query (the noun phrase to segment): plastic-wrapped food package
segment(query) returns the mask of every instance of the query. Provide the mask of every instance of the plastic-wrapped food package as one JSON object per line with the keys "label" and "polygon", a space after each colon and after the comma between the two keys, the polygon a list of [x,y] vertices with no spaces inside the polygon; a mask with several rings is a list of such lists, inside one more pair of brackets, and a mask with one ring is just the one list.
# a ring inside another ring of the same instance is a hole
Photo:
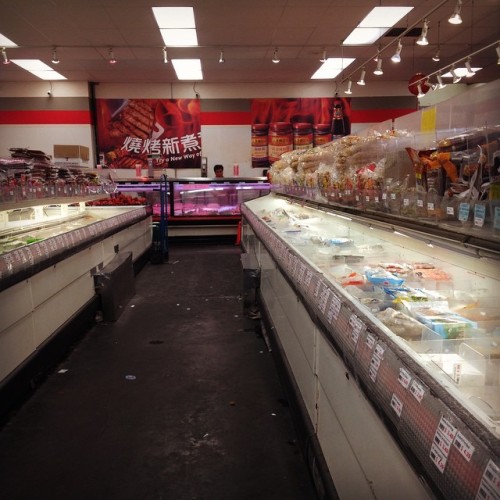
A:
{"label": "plastic-wrapped food package", "polygon": [[420,322],[408,315],[400,311],[398,311],[392,308],[388,308],[376,314],[377,318],[389,328],[392,332],[406,340],[420,340],[424,329],[424,326]]}

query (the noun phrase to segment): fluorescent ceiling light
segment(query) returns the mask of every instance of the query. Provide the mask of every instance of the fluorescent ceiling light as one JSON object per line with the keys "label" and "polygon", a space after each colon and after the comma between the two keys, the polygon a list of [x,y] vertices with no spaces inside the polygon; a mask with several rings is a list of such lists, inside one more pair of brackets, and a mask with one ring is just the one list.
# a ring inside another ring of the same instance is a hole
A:
{"label": "fluorescent ceiling light", "polygon": [[195,29],[160,29],[161,34],[165,45],[170,46],[198,46],[197,34]]}
{"label": "fluorescent ceiling light", "polygon": [[55,71],[49,66],[44,63],[40,60],[32,59],[12,59],[10,61],[33,74],[39,78],[45,80],[64,80],[67,78]]}
{"label": "fluorescent ceiling light", "polygon": [[381,37],[382,37],[389,28],[355,28],[345,40],[344,39],[343,45],[370,45],[374,43]]}
{"label": "fluorescent ceiling light", "polygon": [[152,10],[160,30],[165,45],[170,46],[198,46],[193,7],[153,7]]}
{"label": "fluorescent ceiling light", "polygon": [[175,28],[195,28],[194,12],[192,7],[153,7],[152,10],[158,25],[160,29]]}
{"label": "fluorescent ceiling light", "polygon": [[[455,73],[458,77],[466,77],[469,73],[468,69],[465,67],[457,67],[453,69]],[[442,74],[442,77],[451,78],[453,77],[451,71],[446,72],[448,73]],[[483,68],[472,67],[474,68],[469,68],[475,73]]]}
{"label": "fluorescent ceiling light", "polygon": [[370,12],[359,24],[344,41],[342,45],[368,45],[373,43],[382,36],[403,17],[411,11],[414,7],[374,7]]}
{"label": "fluorescent ceiling light", "polygon": [[358,27],[391,27],[395,24],[413,9],[413,7],[374,7],[366,17],[359,23]]}
{"label": "fluorescent ceiling light", "polygon": [[201,59],[172,59],[172,63],[174,67],[176,73],[179,80],[202,80],[203,78],[201,64]]}
{"label": "fluorescent ceiling light", "polygon": [[313,75],[310,79],[328,79],[335,78],[340,72],[351,64],[355,59],[353,58],[328,58],[318,69]]}
{"label": "fluorescent ceiling light", "polygon": [[0,33],[0,46],[3,47],[7,48],[12,47],[17,47],[17,44],[16,44],[8,38]]}

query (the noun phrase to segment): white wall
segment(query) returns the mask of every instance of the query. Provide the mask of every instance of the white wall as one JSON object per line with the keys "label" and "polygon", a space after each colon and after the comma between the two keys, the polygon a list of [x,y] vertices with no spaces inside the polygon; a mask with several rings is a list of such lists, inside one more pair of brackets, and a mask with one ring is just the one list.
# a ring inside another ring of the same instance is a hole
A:
{"label": "white wall", "polygon": [[33,150],[39,150],[49,155],[53,155],[53,148],[54,144],[69,144],[89,147],[90,153],[90,158],[89,162],[83,162],[81,166],[94,166],[93,157],[94,157],[91,130],[89,125],[0,125],[0,157],[10,157],[10,153],[9,148],[25,148]]}
{"label": "white wall", "polygon": [[[271,84],[205,84],[201,82],[196,84],[188,83],[142,84],[113,84],[101,83],[96,85],[95,92],[96,98],[193,98],[197,92],[201,99],[244,98],[274,98],[295,96],[306,97],[326,97],[333,96],[337,90],[342,96],[344,88],[337,88],[330,82],[321,82],[279,85]],[[10,147],[24,147],[41,150],[52,155],[54,144],[75,144],[90,147],[90,160],[86,166],[94,167],[93,137],[91,127],[87,125],[72,125],[68,126],[54,125],[0,125],[0,157],[10,157]],[[251,168],[250,146],[251,142],[251,127],[246,125],[236,126],[205,125],[201,127],[202,143],[202,156],[207,157],[209,177],[213,174],[213,164],[220,163],[225,166],[225,176],[232,176],[233,164],[238,162],[241,176],[252,176],[261,175],[261,170]],[[30,83],[0,83],[0,98],[17,97],[46,97],[50,88],[54,97],[89,97],[89,87],[87,82],[34,82]],[[364,87],[354,84],[352,97],[401,96],[408,96],[407,82],[372,82]],[[201,176],[201,172],[194,169],[183,169],[178,171],[168,170],[168,175],[174,177]],[[357,133],[371,125],[365,124],[352,124],[352,133]],[[132,177],[136,174],[131,170],[123,170],[118,172],[119,177]],[[431,101],[430,93],[420,103],[424,106],[438,98],[437,92]],[[439,94],[446,99],[451,92],[461,91],[465,89],[453,88]]]}

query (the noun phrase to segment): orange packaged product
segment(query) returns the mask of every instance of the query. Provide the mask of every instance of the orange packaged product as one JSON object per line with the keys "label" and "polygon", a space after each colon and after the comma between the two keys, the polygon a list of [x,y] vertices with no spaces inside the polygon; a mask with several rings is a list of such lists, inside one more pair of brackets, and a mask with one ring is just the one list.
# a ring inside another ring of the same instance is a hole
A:
{"label": "orange packaged product", "polygon": [[341,278],[341,285],[344,286],[355,286],[364,285],[365,281],[364,276],[359,273],[353,272],[349,274],[348,275]]}

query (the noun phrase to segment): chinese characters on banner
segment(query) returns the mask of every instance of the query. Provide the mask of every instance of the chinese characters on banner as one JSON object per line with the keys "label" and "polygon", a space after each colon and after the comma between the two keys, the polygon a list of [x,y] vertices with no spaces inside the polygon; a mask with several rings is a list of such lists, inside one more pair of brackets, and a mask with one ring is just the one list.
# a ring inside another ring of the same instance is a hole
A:
{"label": "chinese characters on banner", "polygon": [[297,149],[307,149],[324,144],[342,136],[350,135],[351,115],[350,98],[333,98],[292,98],[270,99],[253,99],[251,107],[252,125],[252,166],[256,168],[265,168],[278,159],[282,153]]}
{"label": "chinese characters on banner", "polygon": [[152,156],[154,168],[201,168],[201,141],[200,108],[199,99],[97,99],[96,108],[97,119],[96,128],[98,151],[103,154],[106,165],[110,168],[136,168],[139,163],[141,168],[147,168],[148,155]]}

